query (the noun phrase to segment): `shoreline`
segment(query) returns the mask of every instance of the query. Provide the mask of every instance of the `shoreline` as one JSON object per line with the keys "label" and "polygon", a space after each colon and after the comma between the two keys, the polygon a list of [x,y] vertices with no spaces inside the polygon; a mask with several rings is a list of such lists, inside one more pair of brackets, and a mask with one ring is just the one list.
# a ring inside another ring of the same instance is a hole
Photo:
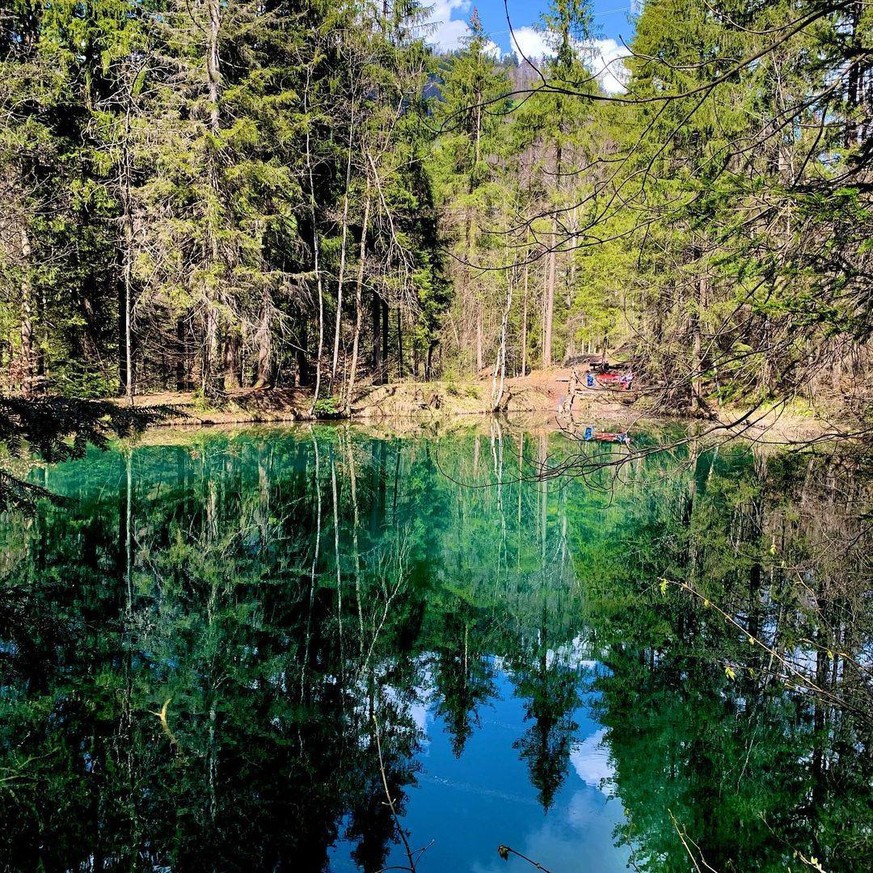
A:
{"label": "shoreline", "polygon": [[[167,416],[147,426],[147,430],[190,430],[228,427],[301,424],[369,426],[378,431],[389,425],[392,432],[403,434],[424,430],[449,431],[499,419],[514,427],[551,431],[573,430],[588,425],[606,425],[632,431],[635,425],[645,428],[698,425],[702,435],[718,431],[729,437],[770,445],[789,445],[840,436],[840,425],[805,410],[776,405],[755,409],[730,407],[721,409],[718,421],[667,414],[644,408],[638,395],[606,390],[575,397],[571,416],[559,410],[561,382],[559,370],[546,381],[539,375],[507,380],[507,392],[499,410],[492,408],[490,379],[464,382],[445,381],[425,383],[403,382],[364,388],[356,397],[349,417],[309,418],[311,394],[301,389],[250,389],[232,393],[221,407],[210,406],[194,394],[178,392],[136,396],[134,409],[169,409]],[[112,402],[126,406],[123,397]]]}

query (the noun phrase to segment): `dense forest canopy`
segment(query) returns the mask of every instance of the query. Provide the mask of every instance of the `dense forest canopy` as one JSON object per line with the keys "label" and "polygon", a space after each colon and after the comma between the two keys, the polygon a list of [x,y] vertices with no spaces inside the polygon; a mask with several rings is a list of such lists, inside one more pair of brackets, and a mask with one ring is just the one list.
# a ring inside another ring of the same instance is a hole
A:
{"label": "dense forest canopy", "polygon": [[460,51],[439,56],[427,44],[426,7],[420,2],[180,0],[4,0],[0,14],[0,374],[4,391],[92,396],[192,388],[211,396],[243,386],[300,385],[345,407],[360,381],[459,376],[491,366],[512,376],[607,347],[633,361],[666,407],[703,410],[715,403],[829,394],[864,418],[870,334],[871,142],[873,6],[865,0],[646,0],[639,12],[621,93],[605,92],[591,47],[592,11],[584,0],[553,0],[541,23],[547,58],[500,58],[474,10]]}

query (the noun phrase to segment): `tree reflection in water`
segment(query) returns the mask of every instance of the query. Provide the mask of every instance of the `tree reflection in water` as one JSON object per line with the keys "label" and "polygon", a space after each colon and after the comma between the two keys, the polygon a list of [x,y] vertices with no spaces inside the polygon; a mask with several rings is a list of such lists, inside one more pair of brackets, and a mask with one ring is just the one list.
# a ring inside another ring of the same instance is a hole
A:
{"label": "tree reflection in water", "polygon": [[[814,858],[828,871],[861,869],[871,850],[870,672],[869,543],[862,519],[870,498],[864,473],[852,459],[763,457],[744,448],[675,450],[583,482],[530,478],[539,463],[579,450],[559,436],[511,434],[495,424],[490,434],[382,441],[346,428],[195,434],[162,445],[126,446],[46,470],[39,483],[75,499],[29,517],[8,513],[1,526],[0,865],[13,869],[328,869],[331,846],[345,839],[359,868],[375,872],[388,864],[400,834],[386,800],[373,719],[377,715],[385,780],[402,822],[419,767],[422,738],[415,711],[425,705],[445,725],[454,755],[462,757],[505,673],[527,719],[514,744],[544,809],[553,805],[576,747],[578,707],[586,700],[603,724],[613,770],[611,786],[627,814],[616,835],[640,870],[688,870],[690,852],[717,870],[781,870]],[[697,596],[672,585],[662,593],[661,579],[691,584]]]}

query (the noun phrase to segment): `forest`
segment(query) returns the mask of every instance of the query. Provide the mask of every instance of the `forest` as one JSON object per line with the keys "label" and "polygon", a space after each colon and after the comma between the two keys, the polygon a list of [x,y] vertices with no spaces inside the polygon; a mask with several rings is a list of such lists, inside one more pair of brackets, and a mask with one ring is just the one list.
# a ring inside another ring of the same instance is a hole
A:
{"label": "forest", "polygon": [[468,378],[484,371],[518,376],[592,353],[618,354],[642,375],[658,408],[700,413],[720,404],[820,399],[865,426],[871,311],[873,6],[864,0],[646,0],[637,11],[631,54],[610,70],[625,86],[609,93],[590,44],[596,28],[586,0],[553,0],[540,25],[550,52],[544,59],[499,55],[473,8],[460,50],[440,55],[429,44],[425,4],[416,0],[144,0],[3,0],[0,23],[0,390],[9,394],[95,398],[183,390],[216,398],[240,388],[299,387],[346,413],[358,385],[407,379]]}

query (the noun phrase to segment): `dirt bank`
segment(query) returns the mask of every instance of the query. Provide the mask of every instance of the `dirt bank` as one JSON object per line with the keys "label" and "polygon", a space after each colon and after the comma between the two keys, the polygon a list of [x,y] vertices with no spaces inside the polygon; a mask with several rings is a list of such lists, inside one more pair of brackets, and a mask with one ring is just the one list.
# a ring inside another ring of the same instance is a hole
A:
{"label": "dirt bank", "polygon": [[[405,418],[428,419],[491,414],[495,408],[491,379],[461,382],[445,380],[426,383],[407,381],[384,385],[364,386],[355,396],[351,409],[351,418],[369,420]],[[308,420],[312,394],[303,389],[244,389],[230,392],[219,403],[208,402],[192,393],[170,392],[136,397],[136,406],[145,408],[166,407],[172,410],[162,423],[173,425],[201,425]],[[508,416],[554,417],[567,398],[570,370],[535,372],[525,377],[507,379],[498,410]],[[573,403],[574,418],[585,413],[611,415],[628,412],[636,398],[633,392],[580,389]]]}
{"label": "dirt bank", "polygon": [[[655,420],[670,420],[670,416],[659,416],[636,391],[577,388],[570,415],[567,411],[570,370],[563,369],[534,372],[525,377],[507,379],[498,411],[514,425],[529,428],[562,428],[592,424],[608,430],[627,430]],[[494,411],[491,378],[472,381],[401,382],[382,386],[363,386],[353,401],[351,418],[388,432],[425,429],[449,430],[491,415]],[[226,394],[220,405],[207,403],[193,393],[173,392],[136,397],[136,406],[144,408],[164,407],[160,426],[180,427],[308,421],[312,395],[303,389],[245,389]],[[786,443],[817,439],[844,431],[845,427],[815,415],[811,409],[781,406],[765,409],[719,408],[720,422],[699,421],[701,432],[717,426],[726,437],[730,432],[764,443]]]}

